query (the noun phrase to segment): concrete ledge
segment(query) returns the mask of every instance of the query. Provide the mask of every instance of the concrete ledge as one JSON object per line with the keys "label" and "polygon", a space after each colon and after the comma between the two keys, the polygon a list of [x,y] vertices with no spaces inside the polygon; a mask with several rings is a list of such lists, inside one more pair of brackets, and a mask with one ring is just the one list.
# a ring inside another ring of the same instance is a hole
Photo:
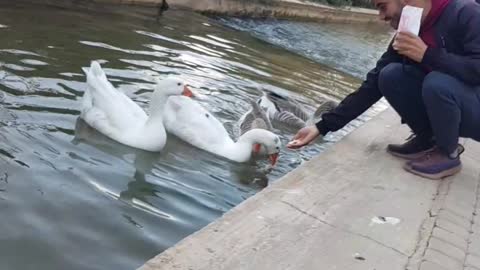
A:
{"label": "concrete ledge", "polygon": [[[336,8],[324,5],[314,3],[295,0],[271,0],[269,1],[261,0],[167,0],[171,8],[187,9],[206,14],[213,15],[220,15],[246,17],[267,18],[272,17],[282,19],[289,19],[328,22],[351,23],[381,23],[378,19],[378,13],[372,10],[357,8]],[[73,9],[78,8],[94,10],[100,10],[119,11],[114,6],[135,6],[150,9],[149,13],[154,16],[157,12],[157,7],[163,0],[15,0],[17,4],[19,2],[37,4],[45,4],[65,8],[69,8]],[[0,0],[2,2],[11,0]]]}
{"label": "concrete ledge", "polygon": [[295,0],[274,0],[270,1],[254,0],[225,0],[221,1],[213,0],[170,0],[172,6],[177,6],[191,9],[209,14],[217,14],[233,16],[238,16],[257,17],[264,18],[269,17],[304,20],[331,22],[352,23],[380,23],[377,11],[357,8],[338,8],[314,3]]}
{"label": "concrete ledge", "polygon": [[[464,170],[454,178],[443,181],[426,180],[407,173],[402,169],[403,161],[390,156],[383,150],[388,142],[401,142],[407,135],[407,128],[400,126],[398,117],[389,109],[348,136],[320,156],[304,164],[261,192],[247,200],[205,228],[190,236],[145,264],[140,270],[179,269],[189,270],[246,269],[300,269],[304,270],[331,269],[390,269],[417,269],[426,261],[425,256],[438,217],[436,213],[445,206],[450,182],[466,185],[469,192],[474,191],[467,199],[471,206],[465,213],[469,227],[476,208],[477,189],[480,171],[477,165],[480,148],[477,143],[468,140],[467,151],[463,156]],[[377,217],[391,217],[399,219],[399,224],[379,224]],[[469,185],[463,179],[468,179]],[[465,196],[459,194],[450,196]]]}

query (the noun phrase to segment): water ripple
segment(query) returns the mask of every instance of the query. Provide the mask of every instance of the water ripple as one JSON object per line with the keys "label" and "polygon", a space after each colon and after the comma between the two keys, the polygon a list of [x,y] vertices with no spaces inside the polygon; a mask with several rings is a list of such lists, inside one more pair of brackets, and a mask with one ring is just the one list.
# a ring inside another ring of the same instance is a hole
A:
{"label": "water ripple", "polygon": [[[2,24],[16,30],[0,36],[0,160],[3,170],[0,174],[0,199],[3,206],[1,223],[3,237],[0,246],[0,269],[49,269],[87,270],[92,269],[135,269],[146,260],[209,223],[305,161],[322,152],[325,148],[368,119],[369,113],[342,130],[301,151],[282,149],[278,165],[271,170],[263,160],[238,164],[195,148],[169,134],[166,148],[161,153],[152,153],[122,145],[97,132],[79,118],[81,99],[86,87],[84,71],[92,60],[99,60],[113,85],[147,110],[155,83],[172,75],[188,83],[196,94],[195,100],[212,112],[232,135],[237,121],[249,108],[251,102],[267,90],[290,96],[311,111],[324,99],[338,100],[355,89],[359,81],[351,76],[317,63],[307,58],[269,44],[242,32],[223,27],[218,21],[184,11],[170,11],[157,23],[143,16],[86,14],[72,11],[25,7],[21,9],[0,8]],[[314,56],[322,51],[303,39],[312,37],[305,31],[295,32],[280,22],[270,31],[275,40],[282,44],[299,43],[303,54]],[[352,68],[357,64],[348,54],[334,54],[338,61]],[[293,136],[293,131],[276,129],[284,144]],[[316,39],[326,38],[331,45],[347,37],[346,31],[341,38],[317,34]],[[263,27],[263,22],[249,22],[250,27]],[[8,173],[8,184],[1,182],[4,172]],[[20,253],[30,260],[17,260]],[[295,37],[300,33],[306,37]]]}

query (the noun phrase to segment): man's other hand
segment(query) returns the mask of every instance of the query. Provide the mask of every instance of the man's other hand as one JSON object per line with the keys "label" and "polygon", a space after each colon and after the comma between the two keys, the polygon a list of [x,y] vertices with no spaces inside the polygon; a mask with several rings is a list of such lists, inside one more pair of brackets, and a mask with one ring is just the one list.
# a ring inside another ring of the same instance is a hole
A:
{"label": "man's other hand", "polygon": [[393,48],[401,55],[405,56],[419,63],[421,63],[428,47],[421,38],[417,36],[407,32],[399,32],[396,36],[393,44]]}

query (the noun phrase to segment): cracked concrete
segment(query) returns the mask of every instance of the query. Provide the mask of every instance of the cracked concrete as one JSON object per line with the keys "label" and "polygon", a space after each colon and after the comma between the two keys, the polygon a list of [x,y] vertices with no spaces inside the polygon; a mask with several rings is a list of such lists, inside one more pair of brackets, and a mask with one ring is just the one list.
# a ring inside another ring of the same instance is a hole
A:
{"label": "cracked concrete", "polygon": [[476,239],[476,233],[475,219],[479,208],[480,176],[480,169],[477,165],[480,160],[479,155],[480,151],[480,147],[478,143],[469,140],[465,142],[467,150],[462,159],[464,166],[464,170],[459,174],[451,178],[444,180],[440,186],[438,195],[432,209],[433,226],[429,231],[427,243],[420,250],[421,254],[415,264],[408,269],[421,269],[419,270],[442,269],[447,270],[480,269],[480,260],[476,260],[474,253],[475,246],[480,246],[480,238]]}
{"label": "cracked concrete", "polygon": [[[402,168],[403,162],[386,154],[384,148],[389,142],[400,142],[408,136],[408,129],[396,124],[400,122],[392,110],[388,110],[352,133],[320,156],[306,163],[233,209],[218,220],[180,242],[145,264],[140,270],[178,269],[191,270],[241,269],[304,270],[361,270],[383,269],[394,270],[463,269],[480,269],[476,264],[480,259],[480,230],[480,219],[474,215],[479,207],[477,201],[480,170],[476,168],[479,161],[480,145],[467,143],[467,150],[463,156],[464,170],[456,177],[442,181],[425,180],[407,173]],[[378,217],[390,217],[401,222],[394,224],[378,222]]]}
{"label": "cracked concrete", "polygon": [[417,239],[417,243],[413,253],[409,257],[407,263],[405,267],[406,270],[415,270],[419,269],[425,255],[429,242],[430,238],[432,234],[438,212],[442,205],[444,201],[445,196],[448,192],[449,186],[449,182],[442,181],[438,186],[437,191],[432,199],[431,206],[427,213],[428,213],[421,225],[420,225]]}
{"label": "cracked concrete", "polygon": [[343,232],[364,238],[378,244],[378,245],[391,249],[396,252],[406,257],[408,257],[408,255],[398,250],[393,247],[390,247],[379,241],[368,236],[362,235],[362,234],[347,230],[348,229],[341,228],[327,222],[303,210],[288,202],[282,201],[284,203],[298,211],[326,225]]}

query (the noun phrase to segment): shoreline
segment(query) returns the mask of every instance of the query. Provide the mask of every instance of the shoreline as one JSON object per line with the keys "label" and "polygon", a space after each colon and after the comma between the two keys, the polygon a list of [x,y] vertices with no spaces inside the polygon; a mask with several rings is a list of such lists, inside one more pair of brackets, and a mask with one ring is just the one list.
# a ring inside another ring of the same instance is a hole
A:
{"label": "shoreline", "polygon": [[[305,2],[297,0],[272,0],[268,3],[264,0],[167,0],[171,9],[180,9],[189,10],[206,15],[258,18],[269,18],[284,19],[300,21],[307,21],[337,23],[352,23],[385,24],[378,19],[378,11],[369,9],[352,7],[335,7],[309,2]],[[99,11],[118,12],[127,12],[130,10],[138,10],[146,15],[153,16],[157,14],[159,5],[162,0],[35,0],[15,0],[19,3],[36,4],[53,6],[61,8],[74,9],[83,9]],[[169,14],[167,10],[165,14]]]}

